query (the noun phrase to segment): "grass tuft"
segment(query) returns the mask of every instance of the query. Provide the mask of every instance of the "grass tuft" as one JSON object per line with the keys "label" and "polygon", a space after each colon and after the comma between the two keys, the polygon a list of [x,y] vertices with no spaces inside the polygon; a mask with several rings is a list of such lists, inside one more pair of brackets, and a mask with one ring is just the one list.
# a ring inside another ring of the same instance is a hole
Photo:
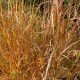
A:
{"label": "grass tuft", "polygon": [[[59,79],[64,80],[62,79],[70,80],[74,79],[78,76],[79,78],[80,74],[80,29],[80,23],[79,4],[80,6],[79,0],[78,1],[70,0],[47,0],[43,1],[38,5],[35,8],[35,2],[33,5],[25,3],[24,5],[24,1],[22,0],[1,0],[0,3],[0,80],[57,80]],[[43,4],[44,6],[42,13],[41,11],[40,13],[41,9],[40,9]]]}

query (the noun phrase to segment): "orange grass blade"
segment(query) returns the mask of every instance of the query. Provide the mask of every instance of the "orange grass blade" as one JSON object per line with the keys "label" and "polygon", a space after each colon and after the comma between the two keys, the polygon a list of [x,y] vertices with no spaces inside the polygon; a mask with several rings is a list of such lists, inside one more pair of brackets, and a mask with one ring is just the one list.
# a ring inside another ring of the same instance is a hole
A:
{"label": "orange grass blade", "polygon": [[54,8],[54,18],[56,31],[55,34],[57,45],[59,41],[59,34],[60,24],[59,15],[59,11],[58,6],[59,8],[58,4],[58,0],[54,0],[53,2]]}

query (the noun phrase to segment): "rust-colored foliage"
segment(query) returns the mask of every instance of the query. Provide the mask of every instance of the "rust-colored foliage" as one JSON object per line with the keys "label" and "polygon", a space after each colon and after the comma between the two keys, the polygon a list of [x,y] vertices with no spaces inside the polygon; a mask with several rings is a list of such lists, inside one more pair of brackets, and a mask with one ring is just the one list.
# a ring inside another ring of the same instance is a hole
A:
{"label": "rust-colored foliage", "polygon": [[[0,80],[54,80],[52,79],[57,80],[59,79],[62,80],[62,79],[73,80],[79,75],[80,67],[80,19],[79,8],[80,3],[74,0],[69,0],[71,1],[65,0],[46,0],[42,1],[42,3],[36,7],[33,5],[29,5],[25,6],[23,0],[8,0],[8,2],[7,4],[3,3],[6,1],[2,0],[0,2]],[[49,2],[50,6],[48,9],[49,4],[46,8],[45,6],[44,9],[43,13],[37,13],[37,11],[41,4],[46,4],[46,6]],[[4,4],[8,6],[5,7],[3,6]]]}

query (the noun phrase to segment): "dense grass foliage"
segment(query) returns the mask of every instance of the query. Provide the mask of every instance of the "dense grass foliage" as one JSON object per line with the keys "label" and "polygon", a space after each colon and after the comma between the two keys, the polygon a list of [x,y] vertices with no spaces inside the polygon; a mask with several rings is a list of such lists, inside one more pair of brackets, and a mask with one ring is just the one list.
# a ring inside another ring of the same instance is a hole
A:
{"label": "dense grass foliage", "polygon": [[[78,80],[80,75],[80,0],[44,0],[39,4],[38,5],[37,2],[27,4],[27,2],[24,3],[24,0],[0,0],[0,80],[65,80]],[[41,7],[43,4],[43,10]]]}

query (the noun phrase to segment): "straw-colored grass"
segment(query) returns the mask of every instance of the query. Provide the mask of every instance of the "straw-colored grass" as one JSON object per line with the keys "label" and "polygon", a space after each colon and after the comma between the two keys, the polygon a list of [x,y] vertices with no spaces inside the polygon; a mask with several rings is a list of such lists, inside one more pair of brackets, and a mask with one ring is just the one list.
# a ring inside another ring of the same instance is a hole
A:
{"label": "straw-colored grass", "polygon": [[[77,79],[77,76],[80,76],[80,9],[79,11],[80,5],[80,1],[70,0],[71,1],[65,0],[44,0],[36,7],[33,5],[26,5],[25,7],[23,0],[8,0],[6,3],[6,0],[1,0],[0,3],[0,80],[63,80],[63,78],[66,78],[66,80],[73,80]],[[43,13],[41,13],[39,12],[41,4],[42,6],[43,4],[47,4],[44,6],[48,5],[48,7],[44,7],[44,9]]]}

